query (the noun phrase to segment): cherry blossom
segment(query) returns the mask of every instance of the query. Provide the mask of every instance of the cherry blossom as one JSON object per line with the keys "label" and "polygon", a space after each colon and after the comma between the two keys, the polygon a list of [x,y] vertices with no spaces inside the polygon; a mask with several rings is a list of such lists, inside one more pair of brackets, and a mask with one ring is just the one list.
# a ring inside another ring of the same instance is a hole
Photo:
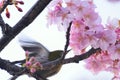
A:
{"label": "cherry blossom", "polygon": [[120,76],[118,75],[120,70],[119,67],[120,69],[120,27],[119,29],[120,24],[120,20],[115,18],[113,19],[108,18],[108,20],[106,24],[104,25],[102,24],[102,20],[98,13],[95,9],[96,9],[96,7],[92,0],[60,0],[60,3],[58,0],[55,4],[54,7],[48,9],[48,25],[49,27],[54,24],[55,25],[59,28],[57,29],[63,29],[63,31],[66,31],[70,23],[71,22],[72,22],[70,34],[70,46],[73,50],[75,53],[75,55],[79,55],[84,53],[86,52],[86,48],[91,47],[95,48],[99,48],[102,50],[99,52],[95,52],[97,53],[91,56],[87,59],[85,60],[86,64],[85,67],[94,73],[98,73],[103,70],[106,71],[108,71],[114,73],[114,75],[113,80],[115,80],[119,79]]}
{"label": "cherry blossom", "polygon": [[86,64],[87,65],[85,65],[87,69],[91,70],[92,72],[96,74],[97,73],[101,71],[106,69],[112,62],[112,59],[111,61],[110,57],[106,51],[100,51],[102,52],[98,52],[92,56],[85,60]]}

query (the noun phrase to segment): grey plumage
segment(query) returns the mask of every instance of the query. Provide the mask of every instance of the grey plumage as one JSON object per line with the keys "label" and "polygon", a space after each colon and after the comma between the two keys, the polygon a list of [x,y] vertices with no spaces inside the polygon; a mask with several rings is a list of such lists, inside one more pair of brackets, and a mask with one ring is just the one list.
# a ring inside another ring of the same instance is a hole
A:
{"label": "grey plumage", "polygon": [[50,51],[43,46],[43,45],[39,43],[34,40],[30,40],[28,39],[29,40],[25,39],[27,40],[21,39],[19,41],[21,46],[25,51],[29,51],[29,55],[30,57],[33,56],[37,59],[36,60],[41,62],[42,63],[43,63],[47,61],[48,61],[49,52]]}

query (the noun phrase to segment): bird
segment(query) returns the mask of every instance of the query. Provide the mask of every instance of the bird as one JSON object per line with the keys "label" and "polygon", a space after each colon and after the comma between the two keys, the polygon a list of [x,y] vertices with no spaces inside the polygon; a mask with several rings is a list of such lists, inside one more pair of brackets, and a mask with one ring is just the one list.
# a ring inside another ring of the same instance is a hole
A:
{"label": "bird", "polygon": [[[40,62],[42,64],[52,61],[56,60],[57,59],[61,58],[64,52],[65,51],[61,50],[50,51],[44,46],[40,43],[32,39],[28,38],[24,39],[19,39],[20,46],[22,47],[24,51],[28,51],[29,53],[29,57],[35,57],[36,61]],[[54,75],[59,72],[62,66],[62,64],[58,65],[57,65],[53,67],[46,70],[40,70],[36,71],[37,76],[42,76],[40,77],[46,78]]]}

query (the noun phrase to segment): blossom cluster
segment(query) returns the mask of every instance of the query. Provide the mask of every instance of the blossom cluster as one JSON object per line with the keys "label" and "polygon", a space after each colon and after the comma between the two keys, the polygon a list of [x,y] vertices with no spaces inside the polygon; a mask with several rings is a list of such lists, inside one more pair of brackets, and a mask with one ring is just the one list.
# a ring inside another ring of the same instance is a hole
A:
{"label": "blossom cluster", "polygon": [[[14,5],[19,12],[20,12],[24,11],[18,6],[18,4],[23,5],[24,3],[24,2],[20,0],[21,1],[17,0],[9,0],[8,5]],[[7,1],[6,0],[2,0],[1,2],[0,0],[0,10],[3,8],[5,3],[7,3]],[[6,17],[9,18],[10,18],[10,13],[8,7],[6,7]]]}
{"label": "blossom cluster", "polygon": [[24,65],[23,66],[27,68],[29,71],[30,69],[30,73],[35,73],[37,70],[42,69],[42,64],[41,66],[40,62],[37,61],[35,57],[29,57],[29,53],[30,52],[26,51],[26,61]]}
{"label": "blossom cluster", "polygon": [[96,7],[92,0],[56,0],[56,1],[51,3],[48,8],[48,16],[47,14],[48,21],[48,25],[50,26],[53,24],[57,25],[58,29],[66,31],[70,23],[71,22],[72,22],[70,34],[70,45],[73,50],[74,50],[75,54],[75,55],[79,55],[85,53],[87,48],[90,47],[96,48],[100,48],[101,50],[87,59],[85,60],[86,64],[86,68],[90,70],[94,73],[98,73],[99,71],[104,70],[109,71],[114,73],[115,75],[114,79],[119,78],[120,66],[120,20],[116,19],[108,19],[108,20],[107,24],[104,25],[100,22],[102,21],[101,18],[98,13],[95,9]]}

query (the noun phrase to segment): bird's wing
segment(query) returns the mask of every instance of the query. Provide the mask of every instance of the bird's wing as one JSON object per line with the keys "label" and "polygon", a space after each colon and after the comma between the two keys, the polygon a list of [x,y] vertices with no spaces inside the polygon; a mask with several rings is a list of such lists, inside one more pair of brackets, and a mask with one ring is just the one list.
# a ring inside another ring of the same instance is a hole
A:
{"label": "bird's wing", "polygon": [[29,51],[30,52],[30,56],[32,56],[36,57],[37,60],[42,62],[46,62],[44,61],[48,60],[49,52],[49,50],[45,48],[42,44],[34,40],[30,39],[19,39],[20,44],[22,48],[26,51]]}
{"label": "bird's wing", "polygon": [[26,52],[27,50],[31,52],[32,51],[39,51],[43,50],[49,52],[48,49],[45,48],[41,43],[34,41],[21,40],[19,40],[21,46]]}

